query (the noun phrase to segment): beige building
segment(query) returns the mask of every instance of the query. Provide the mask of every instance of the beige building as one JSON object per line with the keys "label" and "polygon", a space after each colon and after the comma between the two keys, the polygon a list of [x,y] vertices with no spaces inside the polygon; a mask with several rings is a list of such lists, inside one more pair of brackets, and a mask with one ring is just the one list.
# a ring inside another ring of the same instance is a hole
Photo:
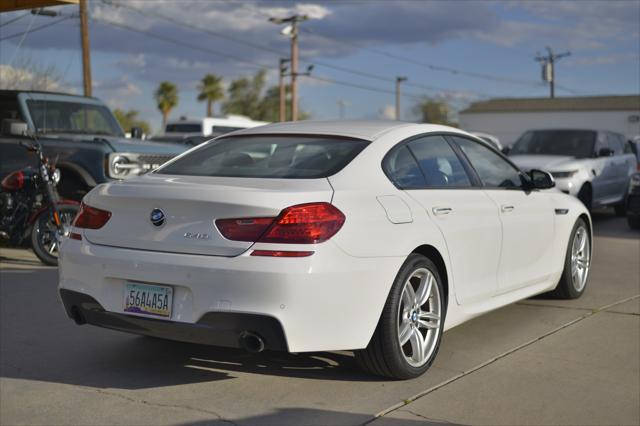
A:
{"label": "beige building", "polygon": [[622,96],[565,97],[559,98],[514,98],[494,99],[473,103],[459,114],[460,127],[465,130],[492,134],[499,138],[503,145],[511,145],[521,134],[530,129],[563,128],[606,130],[622,133],[630,138],[640,134],[640,95]]}

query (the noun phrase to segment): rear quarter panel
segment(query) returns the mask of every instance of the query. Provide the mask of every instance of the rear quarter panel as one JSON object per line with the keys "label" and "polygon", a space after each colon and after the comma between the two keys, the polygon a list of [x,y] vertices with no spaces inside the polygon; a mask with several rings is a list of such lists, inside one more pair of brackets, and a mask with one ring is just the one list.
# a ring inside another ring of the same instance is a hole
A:
{"label": "rear quarter panel", "polygon": [[[341,230],[331,239],[349,256],[361,258],[375,258],[394,257],[398,259],[397,268],[393,276],[386,274],[383,281],[377,284],[386,288],[384,294],[388,294],[395,277],[405,259],[417,248],[423,245],[430,245],[438,251],[444,260],[447,271],[447,280],[449,284],[449,305],[455,303],[454,286],[445,241],[439,229],[429,218],[423,207],[401,190],[397,189],[382,171],[382,159],[391,148],[403,140],[420,132],[420,126],[417,125],[394,130],[382,136],[366,148],[344,169],[328,179],[334,190],[332,203],[345,214],[346,220]],[[410,212],[410,222],[404,219],[399,223],[389,215],[378,199],[382,197],[396,197],[401,201],[395,205],[406,205]],[[375,308],[381,311],[384,300]]]}

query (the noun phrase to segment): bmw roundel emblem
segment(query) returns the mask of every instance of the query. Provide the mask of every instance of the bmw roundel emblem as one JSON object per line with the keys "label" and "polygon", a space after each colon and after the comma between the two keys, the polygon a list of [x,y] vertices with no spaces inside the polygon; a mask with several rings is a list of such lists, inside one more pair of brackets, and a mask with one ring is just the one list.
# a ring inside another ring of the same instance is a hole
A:
{"label": "bmw roundel emblem", "polygon": [[150,218],[150,220],[152,224],[158,227],[164,224],[165,220],[165,216],[164,212],[160,209],[156,208],[151,211]]}

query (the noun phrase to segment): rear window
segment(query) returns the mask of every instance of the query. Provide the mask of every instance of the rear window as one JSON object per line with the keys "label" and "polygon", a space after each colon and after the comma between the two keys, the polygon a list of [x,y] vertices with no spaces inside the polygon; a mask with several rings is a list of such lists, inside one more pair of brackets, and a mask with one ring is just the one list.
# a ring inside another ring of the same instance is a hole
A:
{"label": "rear window", "polygon": [[262,178],[288,178],[303,179],[322,178],[335,174],[348,164],[369,142],[361,140],[323,136],[239,136],[214,140],[157,170],[160,174],[203,176]]}

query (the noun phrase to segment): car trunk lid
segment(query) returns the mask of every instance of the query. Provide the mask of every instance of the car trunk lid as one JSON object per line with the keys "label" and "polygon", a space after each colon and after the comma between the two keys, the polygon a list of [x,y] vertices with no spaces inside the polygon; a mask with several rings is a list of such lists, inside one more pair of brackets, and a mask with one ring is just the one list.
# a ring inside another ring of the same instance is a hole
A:
{"label": "car trunk lid", "polygon": [[[175,253],[221,256],[237,256],[252,246],[252,242],[226,240],[215,227],[215,220],[226,218],[276,217],[284,208],[293,205],[312,202],[331,202],[333,191],[327,179],[278,179],[177,176],[149,174],[126,182],[114,182],[98,187],[83,200],[88,205],[110,211],[113,215],[101,229],[83,229],[84,236],[90,243],[125,248]],[[158,214],[159,210],[164,217],[163,223],[153,223],[152,212]]]}

